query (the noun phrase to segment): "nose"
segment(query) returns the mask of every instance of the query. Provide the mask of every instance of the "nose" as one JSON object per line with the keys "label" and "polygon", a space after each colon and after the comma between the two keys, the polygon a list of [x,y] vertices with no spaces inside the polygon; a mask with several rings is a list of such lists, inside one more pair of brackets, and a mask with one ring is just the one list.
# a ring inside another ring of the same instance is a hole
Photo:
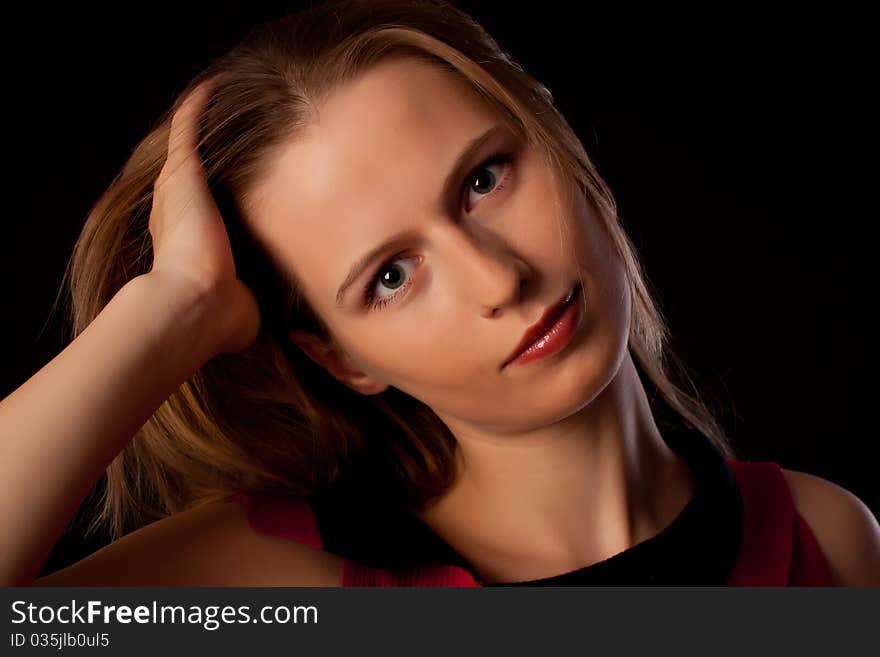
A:
{"label": "nose", "polygon": [[454,227],[454,236],[449,245],[451,271],[456,280],[464,298],[473,299],[484,317],[493,318],[502,313],[505,308],[518,303],[529,274],[529,267],[494,235],[489,234],[481,236]]}

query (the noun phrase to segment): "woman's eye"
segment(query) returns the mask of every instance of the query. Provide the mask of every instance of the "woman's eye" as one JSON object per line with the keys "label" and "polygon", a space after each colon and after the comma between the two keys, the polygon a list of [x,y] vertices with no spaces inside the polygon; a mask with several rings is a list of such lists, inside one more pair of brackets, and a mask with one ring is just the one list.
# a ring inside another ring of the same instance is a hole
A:
{"label": "woman's eye", "polygon": [[[480,195],[475,201],[479,203],[479,198],[487,196],[503,189],[510,175],[510,164],[513,159],[513,155],[509,153],[498,153],[491,156],[476,167],[466,179],[465,191],[469,198],[471,193]],[[474,204],[468,197],[466,207],[471,208]]]}
{"label": "woman's eye", "polygon": [[[363,294],[364,305],[371,309],[383,308],[404,294],[405,289],[410,288],[414,264],[401,267],[401,263],[416,263],[420,258],[414,257],[397,257],[384,263],[369,280]],[[511,164],[514,159],[514,154],[509,152],[494,153],[473,169],[466,179],[462,193],[467,192],[468,196],[472,193],[484,197],[497,192],[504,188],[511,175]],[[473,203],[468,198],[467,208],[473,207]],[[386,294],[381,293],[382,288],[391,291]]]}
{"label": "woman's eye", "polygon": [[[399,263],[406,263],[419,259],[415,257],[399,257],[388,261],[381,266],[367,284],[364,297],[365,305],[371,308],[382,308],[392,301],[411,285],[413,265],[403,266]],[[383,287],[392,291],[388,294],[382,294],[378,291]]]}

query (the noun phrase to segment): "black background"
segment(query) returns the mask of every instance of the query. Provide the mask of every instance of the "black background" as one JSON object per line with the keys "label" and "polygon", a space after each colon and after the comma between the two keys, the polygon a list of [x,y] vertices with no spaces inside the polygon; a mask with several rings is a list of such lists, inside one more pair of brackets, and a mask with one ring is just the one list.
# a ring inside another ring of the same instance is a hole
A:
{"label": "black background", "polygon": [[[705,397],[724,407],[722,418],[742,456],[816,474],[848,488],[880,516],[876,432],[868,426],[866,354],[867,310],[876,296],[868,282],[868,226],[875,209],[855,204],[856,193],[865,183],[868,69],[863,17],[838,6],[834,12],[772,15],[740,5],[677,13],[616,4],[614,10],[570,2],[454,2],[478,20],[532,74],[547,85],[617,197],[624,224],[633,238],[670,324],[674,347],[690,367]],[[20,6],[6,10],[3,29],[5,168],[0,220],[0,304],[3,314],[2,396],[10,394],[65,346],[62,317],[49,315],[66,262],[89,208],[108,185],[136,143],[194,74],[241,38],[250,26],[304,6],[303,2],[240,2],[143,3],[136,13],[123,6]],[[42,572],[49,572],[91,552],[103,543],[101,535],[83,541],[78,520],[61,539]]]}

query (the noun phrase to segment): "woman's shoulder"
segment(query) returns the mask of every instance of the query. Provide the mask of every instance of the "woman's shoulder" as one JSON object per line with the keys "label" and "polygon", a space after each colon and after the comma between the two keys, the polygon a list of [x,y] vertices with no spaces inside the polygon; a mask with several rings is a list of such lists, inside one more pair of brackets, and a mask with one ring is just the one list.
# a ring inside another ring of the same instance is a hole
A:
{"label": "woman's shoulder", "polygon": [[808,473],[780,468],[790,488],[794,507],[811,529],[831,568],[833,577],[838,584],[846,586],[880,586],[880,525],[871,510],[854,494],[833,482]]}
{"label": "woman's shoulder", "polygon": [[35,581],[35,586],[337,586],[341,584],[344,560],[339,556],[270,534],[257,532],[249,522],[243,505],[226,501],[208,503],[161,519],[124,536],[78,562]]}

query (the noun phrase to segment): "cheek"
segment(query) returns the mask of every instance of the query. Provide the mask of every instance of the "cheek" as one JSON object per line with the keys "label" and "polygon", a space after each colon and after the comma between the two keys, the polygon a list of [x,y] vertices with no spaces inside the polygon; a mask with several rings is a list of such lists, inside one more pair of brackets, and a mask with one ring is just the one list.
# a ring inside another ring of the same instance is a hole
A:
{"label": "cheek", "polygon": [[600,219],[596,218],[592,223],[595,227],[590,233],[596,237],[588,241],[590,258],[593,264],[593,270],[596,276],[602,283],[602,288],[612,300],[618,303],[622,302],[621,296],[629,289],[627,279],[627,272],[625,264],[617,252],[612,238],[600,223]]}
{"label": "cheek", "polygon": [[576,224],[578,220],[571,207],[566,205],[563,197],[558,196],[550,178],[542,171],[531,173],[527,171],[521,174],[521,180],[510,200],[497,214],[497,231],[534,267],[540,272],[549,273],[570,267],[574,256],[580,249],[576,243],[583,240],[583,233]]}
{"label": "cheek", "polygon": [[395,324],[393,332],[385,333],[374,328],[367,334],[353,336],[349,334],[347,341],[350,346],[347,351],[351,364],[360,370],[394,385],[403,382],[424,378],[426,372],[433,372],[435,377],[437,366],[443,360],[434,361],[438,356],[438,351],[447,349],[444,345],[437,350],[436,328],[431,328],[430,335],[420,319],[408,320]]}
{"label": "cheek", "polygon": [[628,336],[631,316],[631,292],[626,268],[609,239],[596,241],[604,244],[603,248],[590,249],[594,256],[590,294],[598,313],[598,321],[611,340],[624,340]]}
{"label": "cheek", "polygon": [[565,256],[577,259],[577,266],[584,276],[584,282],[588,302],[593,308],[602,332],[615,334],[628,331],[630,300],[630,292],[625,264],[618,254],[611,236],[605,226],[602,216],[590,201],[579,190],[570,197],[571,201],[566,209],[568,222],[566,228],[569,234],[570,252]]}
{"label": "cheek", "polygon": [[622,266],[611,237],[605,227],[602,217],[589,200],[582,193],[576,193],[570,205],[568,217],[572,218],[567,227],[570,232],[572,248],[576,253],[579,264],[593,276],[603,281],[616,281],[620,278]]}
{"label": "cheek", "polygon": [[487,330],[478,338],[471,329],[474,324],[459,316],[438,313],[437,322],[423,315],[410,317],[400,323],[406,327],[389,342],[370,341],[371,362],[378,364],[372,371],[391,384],[416,396],[433,394],[446,390],[461,389],[463,381],[475,382],[486,374],[487,364],[493,353],[498,351],[498,344],[480,344],[478,340],[488,341],[492,339],[493,334]]}

